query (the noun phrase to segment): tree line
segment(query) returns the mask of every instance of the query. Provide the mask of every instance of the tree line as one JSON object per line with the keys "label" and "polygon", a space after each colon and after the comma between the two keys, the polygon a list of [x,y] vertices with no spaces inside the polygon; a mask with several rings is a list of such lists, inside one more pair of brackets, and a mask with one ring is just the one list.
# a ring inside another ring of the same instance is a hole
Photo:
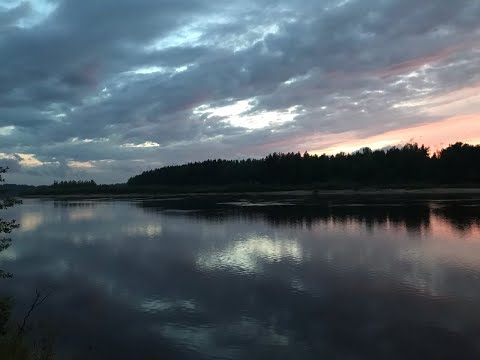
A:
{"label": "tree line", "polygon": [[147,171],[129,179],[127,185],[132,186],[224,185],[244,183],[248,184],[271,185],[332,184],[348,186],[352,184],[370,186],[405,184],[427,184],[431,185],[450,184],[480,184],[480,146],[461,143],[456,143],[432,154],[427,146],[415,144],[407,144],[403,146],[374,151],[368,148],[349,154],[341,152],[335,155],[314,155],[307,153],[274,153],[260,159],[231,160],[215,159],[181,165],[169,166]]}
{"label": "tree line", "polygon": [[97,186],[97,185],[94,180],[85,181],[83,180],[70,180],[68,181],[56,181],[55,180],[51,187],[63,188],[67,188],[72,187],[70,188],[85,187],[93,187]]}

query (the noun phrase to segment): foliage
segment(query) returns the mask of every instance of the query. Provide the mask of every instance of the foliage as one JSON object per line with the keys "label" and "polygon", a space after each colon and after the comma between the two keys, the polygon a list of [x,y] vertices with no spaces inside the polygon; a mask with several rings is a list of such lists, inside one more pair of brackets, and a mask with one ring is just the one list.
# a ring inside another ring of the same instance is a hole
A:
{"label": "foliage", "polygon": [[[19,227],[15,220],[5,220],[0,217],[0,234],[9,234],[13,230]],[[20,202],[16,200],[8,197],[0,200],[0,210],[8,208],[13,206]],[[10,245],[11,239],[7,237],[0,237],[0,252],[6,250]],[[9,169],[7,168],[0,167],[0,182],[4,182],[2,175]],[[4,271],[0,269],[0,278],[11,277],[11,274]]]}
{"label": "foliage", "polygon": [[53,185],[52,186],[56,188],[60,188],[79,187],[94,187],[97,185],[94,180],[87,181],[77,180],[79,181],[73,180],[69,180],[71,181],[54,181]]}
{"label": "foliage", "polygon": [[31,185],[6,184],[1,184],[0,187],[0,193],[4,196],[18,196],[26,192],[31,191],[35,189],[35,186]]}
{"label": "foliage", "polygon": [[215,159],[167,167],[146,171],[129,179],[127,184],[98,185],[93,181],[56,181],[51,185],[25,189],[23,195],[124,194],[210,192],[242,192],[311,189],[355,189],[363,187],[390,188],[452,186],[478,186],[480,182],[480,146],[457,143],[431,155],[429,147],[413,144],[374,151],[368,148],[350,154],[342,153],[334,155],[314,155],[307,153],[274,153],[260,159],[230,160]]}
{"label": "foliage", "polygon": [[273,153],[262,159],[230,160],[209,160],[176,166],[169,166],[158,169],[146,171],[129,179],[128,186],[145,186],[160,185],[167,186],[190,185],[225,185],[238,183],[268,185],[331,184],[344,184],[346,188],[356,184],[363,186],[376,186],[400,184],[457,184],[480,183],[480,146],[457,143],[431,156],[429,148],[415,144],[408,144],[402,147],[393,147],[389,149],[372,151],[369,147],[350,154],[341,153],[334,155],[317,155],[294,153]]}
{"label": "foliage", "polygon": [[[53,358],[53,348],[51,338],[47,337],[41,340],[34,346],[30,346],[27,342],[25,336],[29,317],[34,310],[47,298],[49,294],[43,295],[37,291],[37,296],[26,316],[21,324],[16,325],[12,322],[11,315],[11,310],[13,303],[12,299],[8,298],[0,298],[0,359],[5,360],[48,360]],[[8,234],[20,226],[13,220],[5,220],[0,217],[0,234]],[[11,198],[6,197],[0,200],[0,210],[8,208],[20,203],[21,202]],[[0,252],[5,250],[11,245],[11,238],[4,237],[0,239]],[[11,274],[0,269],[0,278],[8,278],[13,276]],[[0,182],[4,181],[2,174],[5,174],[8,168],[0,167]]]}

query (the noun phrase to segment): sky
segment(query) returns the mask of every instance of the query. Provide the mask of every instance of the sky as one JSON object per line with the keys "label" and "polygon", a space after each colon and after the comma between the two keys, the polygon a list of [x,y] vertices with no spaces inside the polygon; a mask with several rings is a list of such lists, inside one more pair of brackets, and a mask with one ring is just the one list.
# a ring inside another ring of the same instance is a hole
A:
{"label": "sky", "polygon": [[9,166],[8,183],[46,184],[65,179],[92,179],[100,183],[117,183],[148,169],[211,158],[262,157],[272,152],[307,151],[313,153],[349,152],[368,146],[375,149],[415,142],[427,145],[434,151],[455,142],[480,143],[480,0],[229,0],[0,0],[0,166]]}

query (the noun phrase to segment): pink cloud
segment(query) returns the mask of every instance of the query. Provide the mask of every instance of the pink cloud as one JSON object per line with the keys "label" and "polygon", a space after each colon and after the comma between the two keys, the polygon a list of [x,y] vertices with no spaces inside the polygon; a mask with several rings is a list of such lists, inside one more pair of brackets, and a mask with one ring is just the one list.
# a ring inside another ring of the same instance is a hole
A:
{"label": "pink cloud", "polygon": [[317,153],[334,153],[342,151],[349,152],[357,150],[363,147],[380,148],[390,145],[397,145],[409,142],[416,142],[430,147],[433,152],[456,142],[463,142],[473,144],[480,144],[480,112],[465,115],[450,117],[437,122],[429,123],[397,130],[390,131],[382,134],[363,138],[358,137],[355,133],[347,133],[343,135],[344,139],[333,146],[327,147],[313,148],[310,152]]}

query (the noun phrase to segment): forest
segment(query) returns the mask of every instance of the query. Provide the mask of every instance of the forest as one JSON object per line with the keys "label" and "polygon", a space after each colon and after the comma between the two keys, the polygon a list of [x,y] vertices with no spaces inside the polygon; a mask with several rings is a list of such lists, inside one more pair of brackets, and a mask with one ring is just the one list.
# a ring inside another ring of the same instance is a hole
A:
{"label": "forest", "polygon": [[330,184],[339,187],[348,187],[352,185],[365,186],[379,186],[403,184],[455,185],[480,184],[480,146],[461,143],[456,143],[434,153],[427,147],[416,144],[407,144],[401,147],[393,147],[383,150],[372,150],[368,148],[352,153],[339,153],[335,155],[312,155],[307,153],[274,153],[260,159],[230,160],[215,159],[174,166],[168,166],[153,170],[146,171],[129,179],[127,185],[132,186],[157,186],[246,184],[275,185]]}
{"label": "forest", "polygon": [[341,153],[334,155],[315,155],[307,153],[273,153],[263,158],[232,160],[215,159],[149,170],[130,178],[127,183],[109,185],[96,183],[92,180],[83,180],[55,181],[52,185],[42,186],[6,185],[0,186],[1,191],[16,195],[113,194],[152,193],[273,191],[280,190],[309,189],[412,188],[447,187],[480,187],[480,145],[457,143],[433,153],[425,145],[412,144],[380,150],[363,149],[349,154]]}

